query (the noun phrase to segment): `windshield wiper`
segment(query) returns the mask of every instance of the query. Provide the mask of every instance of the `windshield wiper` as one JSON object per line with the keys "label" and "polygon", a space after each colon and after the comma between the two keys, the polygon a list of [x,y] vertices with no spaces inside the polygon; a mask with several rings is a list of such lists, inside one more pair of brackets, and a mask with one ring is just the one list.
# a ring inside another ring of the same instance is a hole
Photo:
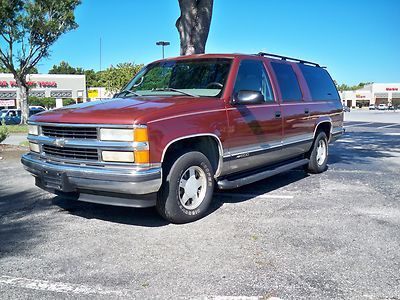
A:
{"label": "windshield wiper", "polygon": [[179,89],[171,88],[154,88],[156,89],[152,89],[152,91],[168,91],[177,92],[188,96],[195,97],[199,97],[199,95],[193,94],[183,91]]}
{"label": "windshield wiper", "polygon": [[137,93],[133,91],[129,90],[124,90],[120,92],[115,94],[113,98],[115,98],[123,96],[128,96],[126,95],[131,94],[135,96],[142,96]]}

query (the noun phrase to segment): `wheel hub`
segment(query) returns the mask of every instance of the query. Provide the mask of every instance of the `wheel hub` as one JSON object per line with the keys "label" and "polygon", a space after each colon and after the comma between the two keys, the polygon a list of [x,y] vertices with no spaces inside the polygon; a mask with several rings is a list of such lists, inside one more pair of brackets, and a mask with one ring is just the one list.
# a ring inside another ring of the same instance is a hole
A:
{"label": "wheel hub", "polygon": [[205,173],[200,167],[196,166],[192,166],[183,172],[179,184],[179,198],[181,205],[187,209],[193,209],[197,208],[201,204],[205,197],[206,191],[206,185],[207,181]]}
{"label": "wheel hub", "polygon": [[327,148],[326,144],[324,140],[320,140],[318,144],[317,151],[316,159],[319,166],[320,164],[320,167],[324,163],[327,156]]}

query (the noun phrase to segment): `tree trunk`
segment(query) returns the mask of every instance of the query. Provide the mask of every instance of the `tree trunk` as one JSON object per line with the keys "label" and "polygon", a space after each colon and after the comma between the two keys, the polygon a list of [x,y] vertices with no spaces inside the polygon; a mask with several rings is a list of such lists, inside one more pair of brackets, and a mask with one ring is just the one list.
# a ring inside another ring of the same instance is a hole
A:
{"label": "tree trunk", "polygon": [[17,80],[17,84],[19,88],[20,98],[21,117],[21,121],[20,124],[26,124],[29,117],[29,109],[28,100],[29,90],[26,84],[25,86],[21,81]]}
{"label": "tree trunk", "polygon": [[205,52],[205,47],[209,32],[211,21],[213,5],[213,0],[178,0],[181,12],[181,16],[177,19],[176,24],[180,37],[180,54],[182,55],[201,54]]}

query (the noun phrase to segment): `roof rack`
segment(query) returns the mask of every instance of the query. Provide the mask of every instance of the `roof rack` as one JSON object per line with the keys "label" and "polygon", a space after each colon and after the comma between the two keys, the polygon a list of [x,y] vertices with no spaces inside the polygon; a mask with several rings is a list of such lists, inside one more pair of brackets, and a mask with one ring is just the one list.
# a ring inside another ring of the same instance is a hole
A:
{"label": "roof rack", "polygon": [[284,61],[289,60],[301,63],[302,64],[308,64],[313,65],[317,67],[321,67],[320,66],[319,64],[304,60],[288,57],[279,55],[262,52],[260,52],[256,55],[266,57],[279,58]]}

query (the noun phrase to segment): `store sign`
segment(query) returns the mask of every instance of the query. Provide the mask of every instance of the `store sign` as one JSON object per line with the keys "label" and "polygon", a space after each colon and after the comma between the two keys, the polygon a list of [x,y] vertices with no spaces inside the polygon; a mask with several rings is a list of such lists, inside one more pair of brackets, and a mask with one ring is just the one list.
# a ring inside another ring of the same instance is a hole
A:
{"label": "store sign", "polygon": [[99,98],[99,93],[97,89],[90,89],[92,90],[88,90],[88,98],[94,99],[95,98]]}
{"label": "store sign", "polygon": [[0,100],[0,106],[7,106],[7,107],[11,106],[15,106],[15,100]]}
{"label": "store sign", "polygon": [[357,94],[356,93],[356,98],[360,98],[363,99],[367,97],[365,95]]}
{"label": "store sign", "polygon": [[[46,88],[55,88],[58,86],[56,81],[28,81],[27,84],[29,87],[33,88],[37,87]],[[0,81],[0,88],[18,87],[18,85],[16,81]]]}
{"label": "store sign", "polygon": [[398,88],[394,88],[388,87],[387,89],[386,87],[386,91],[398,91],[399,89]]}

